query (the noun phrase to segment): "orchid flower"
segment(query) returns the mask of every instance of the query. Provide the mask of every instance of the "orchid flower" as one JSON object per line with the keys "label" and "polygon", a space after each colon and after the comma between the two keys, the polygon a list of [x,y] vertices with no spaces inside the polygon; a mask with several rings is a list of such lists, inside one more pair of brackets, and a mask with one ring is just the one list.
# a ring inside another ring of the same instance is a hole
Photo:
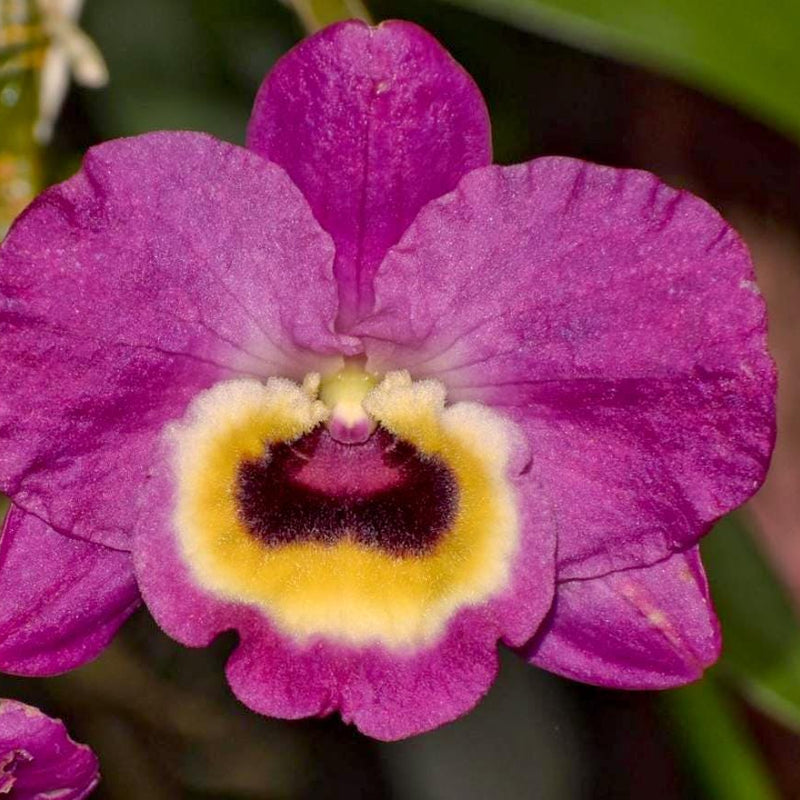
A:
{"label": "orchid flower", "polygon": [[239,633],[226,673],[234,693],[255,711],[287,719],[337,712],[374,738],[395,739],[430,729],[469,711],[495,680],[500,642],[538,666],[581,681],[621,688],[664,688],[695,680],[718,655],[721,640],[696,544],[719,517],[747,499],[764,479],[774,438],[775,369],[766,349],[764,307],[745,245],[711,206],[645,173],[550,157],[510,167],[491,166],[489,115],[476,85],[431,36],[412,24],[346,22],[329,27],[298,45],[275,66],[258,92],[244,149],[198,133],[158,132],[93,147],[76,176],[42,194],[17,221],[0,251],[0,486],[14,498],[2,541],[8,554],[0,569],[0,669],[40,675],[69,668],[97,654],[141,597],[164,631],[187,646],[205,646],[226,629]]}
{"label": "orchid flower", "polygon": [[50,798],[61,800],[82,800],[90,795],[99,782],[98,760],[88,746],[75,743],[69,736],[62,722],[50,718],[36,708],[11,700],[0,700],[0,795],[15,800],[46,800]]}

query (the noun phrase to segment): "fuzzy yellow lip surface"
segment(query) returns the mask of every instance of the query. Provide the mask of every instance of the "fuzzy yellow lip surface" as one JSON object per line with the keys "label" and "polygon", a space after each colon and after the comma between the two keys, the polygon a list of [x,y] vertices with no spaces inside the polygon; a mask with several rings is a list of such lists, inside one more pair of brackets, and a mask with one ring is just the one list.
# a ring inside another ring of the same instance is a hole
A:
{"label": "fuzzy yellow lip surface", "polygon": [[415,447],[421,454],[438,458],[451,470],[457,485],[457,506],[452,523],[429,553],[401,556],[345,537],[335,542],[299,541],[271,546],[248,530],[237,506],[236,481],[243,463],[268,456],[270,445],[297,440],[326,421],[331,412],[317,377],[309,376],[302,386],[284,379],[227,381],[197,396],[184,419],[167,430],[174,452],[173,470],[178,492],[172,522],[184,557],[197,584],[220,597],[258,607],[280,631],[301,643],[320,638],[356,646],[379,644],[394,650],[413,650],[432,644],[443,632],[449,619],[461,608],[480,604],[504,589],[518,542],[518,518],[515,497],[506,475],[511,445],[506,421],[478,404],[460,403],[446,407],[444,387],[436,381],[413,382],[407,373],[388,373],[380,383],[363,381],[359,402],[376,424]]}

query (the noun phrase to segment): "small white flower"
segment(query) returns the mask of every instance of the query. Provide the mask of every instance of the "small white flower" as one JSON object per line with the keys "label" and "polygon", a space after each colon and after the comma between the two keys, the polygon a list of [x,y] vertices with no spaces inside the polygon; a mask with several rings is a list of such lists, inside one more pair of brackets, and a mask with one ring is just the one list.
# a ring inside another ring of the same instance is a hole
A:
{"label": "small white flower", "polygon": [[108,82],[108,72],[103,58],[95,43],[78,27],[77,21],[84,0],[37,0],[44,30],[49,40],[42,70],[38,117],[35,129],[36,140],[46,142],[51,137],[54,125],[68,89],[70,72],[78,83],[91,87],[101,87]]}

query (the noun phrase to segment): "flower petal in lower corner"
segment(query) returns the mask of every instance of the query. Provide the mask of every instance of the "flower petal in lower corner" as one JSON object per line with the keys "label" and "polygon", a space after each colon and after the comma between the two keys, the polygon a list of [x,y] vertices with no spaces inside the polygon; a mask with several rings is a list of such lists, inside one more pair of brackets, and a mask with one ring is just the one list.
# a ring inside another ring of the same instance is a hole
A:
{"label": "flower petal in lower corner", "polygon": [[78,666],[95,657],[105,648],[117,630],[140,603],[129,554],[60,534],[36,517],[12,506],[6,519],[0,539],[0,670],[14,674],[36,676],[56,674]]}
{"label": "flower petal in lower corner", "polygon": [[534,664],[558,674],[592,684],[624,689],[659,689],[681,685],[698,679],[720,654],[720,639],[718,622],[710,601],[707,583],[697,547],[692,548],[648,567],[620,571],[592,579],[567,581],[559,585],[551,615],[524,654]]}
{"label": "flower petal in lower corner", "polygon": [[11,700],[0,700],[0,795],[12,797],[16,800],[43,800],[47,798],[62,800],[82,800],[90,795],[99,782],[98,761],[91,749],[72,740],[62,722],[47,716],[36,708]]}

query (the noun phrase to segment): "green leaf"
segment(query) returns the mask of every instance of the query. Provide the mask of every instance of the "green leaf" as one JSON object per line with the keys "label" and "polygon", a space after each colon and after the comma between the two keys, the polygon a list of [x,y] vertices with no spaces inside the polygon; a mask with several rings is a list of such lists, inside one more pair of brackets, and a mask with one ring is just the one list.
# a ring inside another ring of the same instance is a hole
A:
{"label": "green leaf", "polygon": [[353,18],[359,18],[368,22],[372,21],[362,0],[290,0],[290,3],[300,18],[309,33],[313,32],[335,22]]}
{"label": "green leaf", "polygon": [[703,796],[720,800],[778,800],[779,794],[743,720],[729,697],[711,676],[702,681],[662,695],[661,703],[671,723],[673,734],[686,761],[703,791]]}
{"label": "green leaf", "polygon": [[559,0],[446,0],[532,31],[558,39],[578,47],[656,69],[712,93],[800,140],[800,52],[796,35],[800,27],[800,4],[785,0],[756,3],[738,0]]}
{"label": "green leaf", "polygon": [[753,704],[800,733],[800,626],[790,601],[737,517],[728,517],[717,525],[716,530],[704,541],[703,554],[715,604],[722,624],[724,647],[719,669],[721,673],[734,681]]}
{"label": "green leaf", "polygon": [[[162,129],[201,130],[228,141],[243,144],[249,113],[257,87],[274,61],[296,42],[299,30],[292,12],[281,4],[259,0],[241,0],[233,5],[214,0],[136,0],[105,0],[87,4],[81,21],[89,35],[102,46],[112,79],[109,88],[99,92],[78,89],[75,95],[91,121],[81,134],[92,138],[86,143]],[[154,24],[143,24],[141,20],[154,20]]]}

